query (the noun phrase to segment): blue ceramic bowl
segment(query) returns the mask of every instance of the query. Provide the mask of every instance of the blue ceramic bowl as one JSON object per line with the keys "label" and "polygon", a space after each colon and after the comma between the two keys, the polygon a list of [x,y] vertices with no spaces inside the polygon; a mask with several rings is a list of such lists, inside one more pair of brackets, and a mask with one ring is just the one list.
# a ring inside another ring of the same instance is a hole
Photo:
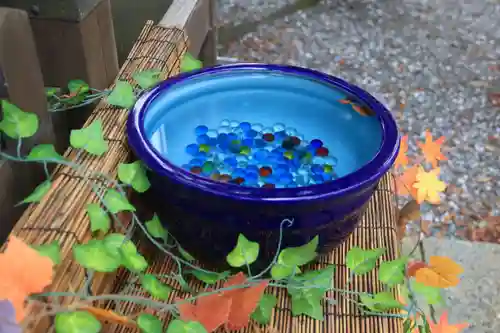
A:
{"label": "blue ceramic bowl", "polygon": [[[380,179],[392,166],[399,148],[399,135],[395,121],[388,110],[367,92],[338,78],[308,69],[290,66],[255,64],[235,64],[213,67],[180,75],[162,82],[142,95],[130,113],[127,129],[130,147],[136,155],[149,168],[152,187],[147,193],[147,202],[185,249],[203,262],[218,263],[234,247],[238,234],[243,233],[250,239],[259,242],[266,258],[275,253],[279,237],[282,219],[293,219],[293,225],[283,231],[283,243],[284,247],[302,245],[319,234],[320,252],[327,252],[342,243],[355,228]],[[215,129],[223,119],[233,119],[272,126],[277,121],[295,128],[307,138],[320,138],[338,160],[337,171],[339,178],[330,182],[305,187],[272,189],[248,187],[215,181],[189,172],[180,167],[190,159],[184,148],[195,140],[194,128],[202,124]],[[349,104],[345,104],[346,99],[353,101],[366,112],[359,113]]]}

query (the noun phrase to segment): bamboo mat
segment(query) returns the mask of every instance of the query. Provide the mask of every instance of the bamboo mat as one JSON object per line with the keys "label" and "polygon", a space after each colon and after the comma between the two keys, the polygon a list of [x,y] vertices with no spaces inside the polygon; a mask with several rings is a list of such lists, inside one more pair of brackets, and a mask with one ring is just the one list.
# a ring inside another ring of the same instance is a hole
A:
{"label": "bamboo mat", "polygon": [[[105,101],[101,101],[86,122],[85,127],[98,118],[103,121],[103,132],[110,148],[102,157],[95,157],[88,154],[78,154],[76,150],[70,148],[66,151],[65,156],[83,166],[86,173],[80,173],[68,167],[58,167],[53,173],[53,186],[40,203],[29,206],[10,233],[19,237],[29,244],[44,244],[56,240],[60,241],[62,261],[56,268],[50,291],[58,291],[79,290],[83,285],[85,278],[85,271],[73,261],[71,248],[74,244],[87,242],[91,236],[86,208],[87,204],[98,201],[90,185],[89,178],[100,183],[103,178],[93,177],[93,173],[103,173],[112,178],[116,178],[118,165],[130,159],[125,130],[127,110],[110,106]],[[133,47],[117,78],[121,80],[129,80],[134,72],[150,68],[161,69],[166,77],[177,74],[180,69],[180,61],[187,48],[187,40],[183,31],[176,28],[163,28],[154,26],[152,21],[148,21]],[[91,287],[95,294],[108,293],[112,288],[116,274],[95,274]],[[49,332],[48,328],[52,322],[48,320],[36,320],[25,332],[32,332],[36,333]],[[61,304],[67,304],[73,300],[65,298]],[[38,310],[34,309],[29,315],[35,315]],[[114,229],[119,231],[119,225]]]}
{"label": "bamboo mat", "polygon": [[[85,210],[86,204],[98,201],[84,176],[67,167],[61,167],[55,170],[52,188],[40,203],[29,207],[17,224],[12,233],[32,244],[42,244],[56,240],[60,242],[63,261],[57,268],[54,281],[50,289],[54,291],[72,291],[80,289],[84,285],[85,273],[72,259],[71,249],[74,244],[87,242],[90,238],[89,222]],[[363,221],[344,245],[330,254],[321,257],[315,266],[320,268],[332,263],[337,266],[334,279],[335,287],[342,288],[348,276],[344,256],[350,247],[355,246],[366,248],[383,247],[387,249],[384,260],[396,259],[399,247],[395,231],[396,213],[393,202],[394,196],[387,175],[381,182],[364,215]],[[280,332],[301,333],[323,332],[402,333],[402,322],[394,318],[363,317],[353,304],[347,302],[332,291],[328,296],[338,300],[338,305],[324,304],[325,321],[321,322],[302,317],[291,317],[290,303],[285,290],[274,290],[279,300],[272,319],[270,333]],[[129,81],[132,72],[149,68],[161,68],[168,77],[179,72],[180,60],[188,45],[184,33],[177,29],[169,29],[153,26],[152,22],[147,22],[117,78]],[[88,172],[101,172],[116,178],[118,164],[128,160],[129,154],[125,134],[126,110],[117,109],[101,101],[87,122],[89,124],[98,117],[103,120],[105,137],[109,142],[109,150],[104,157],[78,156],[75,150],[69,149],[64,155],[74,160],[75,156]],[[126,293],[130,295],[141,295],[142,291],[136,286],[124,270],[116,274],[96,274],[90,287],[95,294],[110,293]],[[351,287],[357,291],[377,292],[382,290],[375,272],[352,280]],[[149,273],[168,274],[174,267],[174,263],[162,256],[148,256],[150,264]],[[105,305],[125,315],[135,315],[144,309],[128,303],[115,304],[111,302]],[[36,320],[25,332],[36,333],[51,332],[51,318]],[[107,324],[102,332],[119,333],[137,332],[135,328]],[[171,298],[185,296],[173,281],[164,280],[174,287]],[[262,328],[250,327],[242,332],[267,332]],[[142,251],[148,251],[148,243],[140,246]],[[33,309],[28,315],[36,315],[38,309]],[[202,285],[192,284],[192,288],[199,289]],[[63,304],[67,304],[73,300],[63,299]],[[93,177],[94,181],[103,181],[98,177]]]}
{"label": "bamboo mat", "polygon": [[[382,333],[403,333],[402,320],[394,318],[386,318],[371,316],[363,316],[355,305],[342,298],[338,292],[329,292],[328,297],[337,300],[337,304],[324,304],[323,308],[325,317],[325,321],[317,321],[303,316],[291,317],[291,303],[285,289],[267,289],[278,297],[278,304],[274,311],[270,326],[266,327],[258,327],[251,325],[246,329],[237,332],[254,333]],[[393,260],[398,257],[400,246],[396,232],[396,213],[391,175],[385,175],[370,202],[360,224],[344,244],[328,255],[322,256],[311,268],[323,268],[330,264],[335,264],[334,289],[343,289],[349,274],[345,264],[346,253],[352,247],[356,246],[366,249],[380,247],[388,249],[381,259],[386,260]],[[377,268],[372,273],[359,277],[353,278],[349,289],[361,292],[377,293],[384,290],[377,277]],[[113,293],[123,293],[136,296],[148,296],[131,279],[124,271],[117,279]],[[155,258],[148,258],[150,263],[149,274],[163,275],[175,273],[176,263],[162,255]],[[131,303],[122,303],[118,304],[108,304],[108,308],[120,313],[128,315],[141,313],[145,308]],[[175,288],[170,296],[169,303],[178,297],[183,298],[187,295],[182,292],[179,284],[170,278],[161,280]],[[135,328],[111,325],[104,332],[123,333],[133,333],[138,332]],[[203,290],[202,282],[190,281],[190,286],[195,290]],[[167,323],[170,319],[170,315],[162,316]],[[219,333],[228,332],[222,328]]]}

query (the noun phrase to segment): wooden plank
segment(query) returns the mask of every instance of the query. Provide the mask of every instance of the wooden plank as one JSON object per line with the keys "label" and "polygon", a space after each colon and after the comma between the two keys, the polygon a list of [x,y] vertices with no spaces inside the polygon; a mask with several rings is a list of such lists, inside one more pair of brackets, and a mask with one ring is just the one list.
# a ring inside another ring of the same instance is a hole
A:
{"label": "wooden plank", "polygon": [[[81,79],[89,83],[91,87],[98,89],[106,89],[118,72],[118,63],[116,51],[110,4],[109,0],[102,0],[81,22],[33,18],[31,20],[44,80],[45,86],[65,87],[71,79]],[[59,151],[64,151],[69,141],[69,133],[71,129],[80,128],[91,112],[92,107],[66,112],[61,112],[52,116],[55,125]]]}
{"label": "wooden plank", "polygon": [[206,39],[207,35],[211,28],[212,21],[210,17],[214,3],[214,0],[174,0],[169,9],[161,20],[157,25],[164,27],[176,27],[185,31],[190,41],[189,52],[195,56],[198,56]]}
{"label": "wooden plank", "polygon": [[[0,83],[2,87],[0,91],[0,98],[8,100],[25,111],[37,114],[39,121],[39,130],[33,137],[22,141],[21,153],[26,154],[36,143],[54,143],[53,128],[47,109],[42,75],[36,53],[36,49],[28,17],[26,12],[14,9],[0,8]],[[30,193],[43,177],[43,172],[41,166],[33,164],[15,163],[0,160],[0,243],[4,239],[26,207],[13,207]],[[3,135],[1,150],[11,155],[17,154],[17,140],[12,140]]]}

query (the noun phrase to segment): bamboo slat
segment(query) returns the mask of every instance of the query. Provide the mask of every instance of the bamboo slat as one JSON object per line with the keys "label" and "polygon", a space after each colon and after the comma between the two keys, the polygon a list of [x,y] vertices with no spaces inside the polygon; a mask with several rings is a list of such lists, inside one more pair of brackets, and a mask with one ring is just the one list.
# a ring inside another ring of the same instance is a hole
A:
{"label": "bamboo slat", "polygon": [[[101,101],[87,121],[85,127],[97,119],[102,119],[104,137],[108,141],[109,149],[103,156],[97,157],[86,154],[79,154],[76,150],[69,148],[64,156],[83,166],[83,171],[79,171],[63,166],[56,168],[53,175],[53,186],[40,203],[29,206],[11,233],[19,237],[29,244],[44,244],[56,240],[60,241],[62,262],[56,269],[50,291],[80,290],[85,280],[85,271],[73,261],[71,250],[74,244],[87,242],[91,237],[86,207],[90,203],[99,201],[92,189],[90,178],[94,181],[103,183],[103,179],[93,174],[98,173],[106,174],[110,179],[116,179],[118,164],[128,161],[129,155],[125,130],[127,110],[108,105],[105,101]],[[166,77],[177,74],[180,69],[180,61],[187,48],[187,40],[183,31],[176,28],[163,28],[154,26],[152,21],[148,21],[145,26],[117,77],[120,80],[129,80],[134,72],[150,68],[161,69]],[[96,293],[106,293],[112,289],[115,274],[96,274],[92,281],[91,290]],[[48,332],[50,321],[41,319],[33,322],[26,332]],[[70,298],[61,300],[63,304],[71,302]]]}

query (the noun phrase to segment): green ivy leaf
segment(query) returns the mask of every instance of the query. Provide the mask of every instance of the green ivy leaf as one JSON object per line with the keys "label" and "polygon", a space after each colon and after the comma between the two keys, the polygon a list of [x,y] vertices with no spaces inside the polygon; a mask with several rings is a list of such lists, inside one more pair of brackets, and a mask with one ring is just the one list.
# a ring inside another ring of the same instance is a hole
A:
{"label": "green ivy leaf", "polygon": [[103,208],[99,204],[95,203],[91,203],[87,205],[86,210],[89,217],[91,230],[93,232],[99,231],[103,231],[104,233],[108,232],[111,226],[111,220],[109,216]]}
{"label": "green ivy leaf", "polygon": [[369,272],[375,268],[377,259],[382,256],[386,250],[384,248],[380,248],[369,250],[365,250],[358,247],[354,247],[349,250],[346,256],[346,265],[354,274],[359,275],[365,274]]}
{"label": "green ivy leaf", "polygon": [[179,252],[184,259],[189,262],[191,262],[195,260],[195,258],[189,253],[185,250],[179,245],[177,246],[179,251]]}
{"label": "green ivy leaf", "polygon": [[181,73],[187,72],[195,70],[201,69],[203,65],[201,61],[195,58],[189,53],[185,53],[185,54],[181,62],[181,67],[180,69]]}
{"label": "green ivy leaf", "polygon": [[77,79],[69,81],[68,85],[68,89],[71,94],[75,94],[80,95],[89,92],[90,88],[88,84],[85,81]]}
{"label": "green ivy leaf", "polygon": [[375,312],[381,312],[386,311],[392,309],[400,309],[404,307],[400,302],[396,300],[391,292],[381,292],[374,295],[365,294],[361,294],[360,297],[362,304],[372,311]]}
{"label": "green ivy leaf", "polygon": [[148,262],[146,260],[142,255],[138,253],[136,253],[132,254],[124,255],[123,260],[123,265],[128,269],[133,272],[139,273],[144,271],[146,270],[148,266]]}
{"label": "green ivy leaf", "polygon": [[323,312],[323,308],[321,304],[322,294],[310,294],[300,293],[292,297],[292,316],[305,315],[317,320],[324,320]]}
{"label": "green ivy leaf", "polygon": [[34,191],[19,204],[28,203],[33,203],[40,202],[41,200],[47,193],[50,189],[52,185],[52,183],[48,180],[47,180],[42,183],[36,187]]}
{"label": "green ivy leaf", "polygon": [[55,240],[50,243],[32,246],[32,248],[36,250],[39,254],[43,256],[48,257],[53,261],[54,265],[58,265],[61,261],[60,246],[59,241]]}
{"label": "green ivy leaf", "polygon": [[295,276],[292,281],[296,283],[299,283],[302,288],[306,288],[308,287],[320,290],[323,293],[327,291],[332,288],[335,269],[335,265],[330,265],[320,270],[316,270],[308,271],[302,274]]}
{"label": "green ivy leaf", "polygon": [[402,258],[391,261],[381,263],[379,269],[379,281],[391,287],[395,285],[403,283],[405,279],[405,267],[408,260],[405,256]]}
{"label": "green ivy leaf", "polygon": [[192,289],[182,275],[178,275],[176,278],[176,279],[180,285],[182,290],[185,292],[192,293],[193,291]]}
{"label": "green ivy leaf", "polygon": [[108,251],[103,241],[94,239],[85,244],[77,245],[73,245],[73,255],[78,263],[85,268],[94,270],[98,272],[114,272],[122,263],[121,257],[112,252]]}
{"label": "green ivy leaf", "polygon": [[153,86],[159,82],[160,80],[161,70],[157,69],[150,69],[143,71],[134,73],[133,78],[138,84],[142,89],[147,89]]}
{"label": "green ivy leaf", "polygon": [[113,90],[107,98],[107,102],[112,105],[115,106],[128,109],[132,107],[135,103],[136,99],[133,88],[131,84],[125,81],[117,81]]}
{"label": "green ivy leaf", "polygon": [[146,259],[140,254],[139,254],[135,245],[131,240],[126,238],[123,234],[114,233],[106,236],[103,241],[107,251],[113,254],[113,255],[121,258],[121,262],[125,267],[131,271],[138,273],[144,271],[148,266]]}
{"label": "green ivy leaf", "polygon": [[128,211],[135,212],[136,210],[134,206],[129,203],[128,199],[116,190],[114,189],[108,189],[105,195],[104,194],[103,202],[108,211],[112,213],[112,214],[116,214],[123,211]]}
{"label": "green ivy leaf", "polygon": [[440,288],[430,287],[423,284],[415,281],[412,281],[412,290],[418,295],[422,296],[429,305],[437,305],[444,304],[444,300],[442,296],[442,292]]}
{"label": "green ivy leaf", "polygon": [[167,235],[168,235],[166,230],[161,223],[160,219],[159,218],[155,213],[153,217],[151,220],[145,222],[145,226],[149,234],[153,237],[162,239],[166,239]]}
{"label": "green ivy leaf", "polygon": [[286,248],[282,250],[280,254],[277,262],[286,266],[301,266],[306,264],[316,258],[317,254],[316,250],[318,245],[319,238],[320,237],[316,236],[309,242],[303,246]]}
{"label": "green ivy leaf", "polygon": [[29,160],[41,160],[58,161],[62,161],[65,159],[60,154],[56,152],[54,145],[50,144],[40,144],[38,145],[33,147],[29,154],[27,155],[26,159]]}
{"label": "green ivy leaf", "polygon": [[108,149],[108,145],[106,141],[103,136],[102,121],[99,119],[93,121],[89,126],[81,129],[71,131],[70,140],[71,146],[77,149],[83,149],[89,153],[99,156],[103,155]]}
{"label": "green ivy leaf", "polygon": [[298,266],[292,267],[294,266],[287,266],[282,264],[276,263],[271,269],[271,277],[276,280],[281,280],[289,277],[295,274],[298,274],[302,272]]}
{"label": "green ivy leaf", "polygon": [[162,333],[163,329],[163,323],[155,316],[150,314],[144,313],[143,313],[138,316],[137,320],[137,324],[140,329],[142,333]]}
{"label": "green ivy leaf", "polygon": [[233,267],[241,267],[248,264],[249,265],[253,263],[257,259],[259,252],[260,245],[256,242],[249,241],[243,234],[239,234],[236,246],[227,256],[226,259],[229,265]]}
{"label": "green ivy leaf", "polygon": [[212,273],[207,272],[198,270],[193,270],[189,272],[192,274],[198,279],[206,283],[207,284],[213,284],[228,277],[230,275],[230,271],[226,271],[219,273],[214,272]]}
{"label": "green ivy leaf", "polygon": [[96,319],[93,315],[86,311],[75,311],[73,312],[66,312],[58,313],[55,318],[55,329],[56,333],[97,333],[101,331],[102,327],[100,321]]}
{"label": "green ivy leaf", "polygon": [[147,176],[146,171],[140,161],[136,161],[132,163],[121,163],[118,168],[118,176],[120,180],[124,183],[133,187],[137,192],[142,193],[148,190],[151,185]]}
{"label": "green ivy leaf", "polygon": [[3,118],[0,122],[0,131],[2,131],[9,137],[15,139],[23,138],[27,138],[33,136],[37,132],[39,124],[39,120],[37,114],[22,111],[21,109],[5,100],[1,100],[1,105],[3,112]]}
{"label": "green ivy leaf", "polygon": [[165,284],[161,283],[154,275],[146,274],[141,277],[141,284],[152,296],[162,300],[167,300],[172,290],[172,288]]}
{"label": "green ivy leaf", "polygon": [[204,327],[201,323],[192,321],[188,322],[183,321],[178,319],[174,319],[176,320],[171,321],[166,331],[166,333],[208,333]]}
{"label": "green ivy leaf", "polygon": [[251,318],[260,324],[265,325],[269,324],[273,308],[277,305],[277,300],[276,296],[269,294],[264,294],[260,300],[257,307],[252,314]]}
{"label": "green ivy leaf", "polygon": [[61,89],[57,87],[45,87],[45,91],[47,99],[48,98],[52,97],[57,94],[60,93]]}

